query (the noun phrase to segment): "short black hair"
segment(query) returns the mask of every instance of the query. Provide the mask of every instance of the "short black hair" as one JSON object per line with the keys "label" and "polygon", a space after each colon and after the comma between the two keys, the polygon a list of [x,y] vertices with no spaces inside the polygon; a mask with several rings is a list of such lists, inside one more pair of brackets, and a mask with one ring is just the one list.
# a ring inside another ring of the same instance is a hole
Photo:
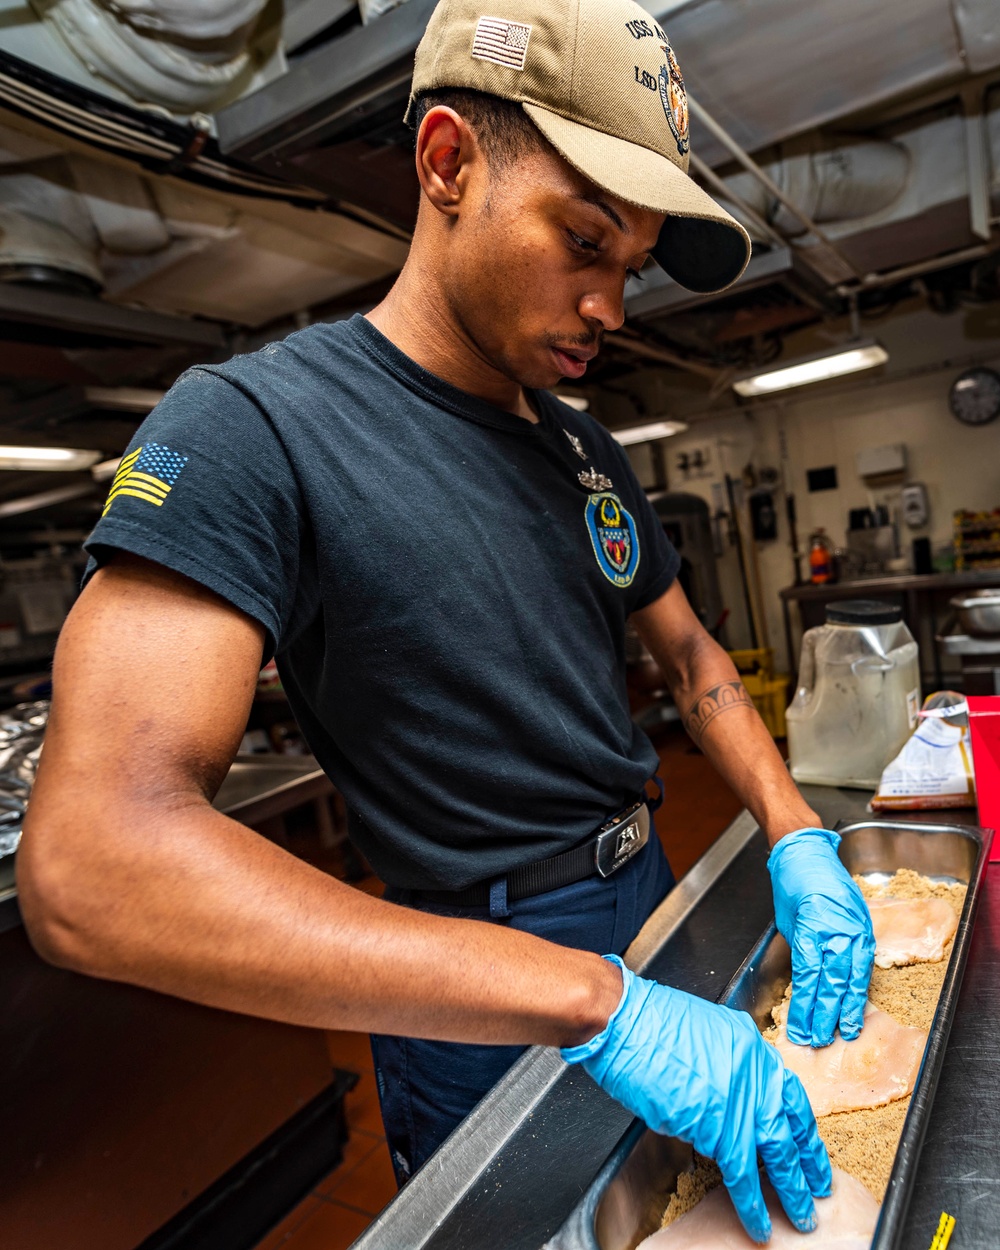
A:
{"label": "short black hair", "polygon": [[549,147],[548,143],[518,102],[472,89],[458,88],[440,88],[419,93],[414,103],[412,127],[415,136],[424,118],[433,107],[442,106],[450,108],[460,115],[473,130],[491,171],[501,171],[524,157]]}

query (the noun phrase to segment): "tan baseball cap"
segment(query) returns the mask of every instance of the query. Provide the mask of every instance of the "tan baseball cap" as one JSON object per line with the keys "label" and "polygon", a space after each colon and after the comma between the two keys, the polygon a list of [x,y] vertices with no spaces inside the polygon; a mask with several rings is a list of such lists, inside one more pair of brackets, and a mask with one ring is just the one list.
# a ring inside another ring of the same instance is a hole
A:
{"label": "tan baseball cap", "polygon": [[598,186],[626,202],[668,214],[652,256],[671,277],[690,290],[706,293],[723,290],[737,280],[749,261],[751,244],[747,231],[688,176],[689,145],[687,100],[682,76],[666,34],[649,13],[631,0],[439,0],[418,47],[406,120],[411,121],[414,101],[421,92],[445,87],[473,89],[519,102],[540,131],[571,165]]}

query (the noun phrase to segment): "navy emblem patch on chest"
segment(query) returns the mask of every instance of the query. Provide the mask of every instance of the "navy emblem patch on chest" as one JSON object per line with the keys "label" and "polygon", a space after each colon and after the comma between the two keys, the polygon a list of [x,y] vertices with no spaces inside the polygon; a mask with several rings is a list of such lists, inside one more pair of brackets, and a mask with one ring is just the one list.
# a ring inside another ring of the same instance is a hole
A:
{"label": "navy emblem patch on chest", "polygon": [[632,583],[639,563],[640,551],[634,520],[616,495],[605,492],[589,495],[585,511],[586,521],[597,560],[602,572],[615,586],[626,587]]}

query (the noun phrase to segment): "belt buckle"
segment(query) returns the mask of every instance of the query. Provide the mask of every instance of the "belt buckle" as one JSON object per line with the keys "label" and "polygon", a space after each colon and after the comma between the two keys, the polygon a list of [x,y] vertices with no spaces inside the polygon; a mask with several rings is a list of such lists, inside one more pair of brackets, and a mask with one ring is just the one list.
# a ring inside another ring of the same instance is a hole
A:
{"label": "belt buckle", "polygon": [[638,853],[647,844],[649,833],[649,812],[644,801],[639,801],[626,810],[620,817],[614,818],[598,833],[595,845],[595,864],[597,872],[603,877],[608,878]]}

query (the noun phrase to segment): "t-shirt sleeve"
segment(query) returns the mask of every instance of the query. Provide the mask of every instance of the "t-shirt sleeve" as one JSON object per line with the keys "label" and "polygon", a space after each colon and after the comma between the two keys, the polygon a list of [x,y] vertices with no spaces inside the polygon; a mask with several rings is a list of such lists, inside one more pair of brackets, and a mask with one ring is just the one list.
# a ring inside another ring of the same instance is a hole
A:
{"label": "t-shirt sleeve", "polygon": [[144,421],[126,451],[112,482],[102,516],[83,546],[90,556],[83,583],[120,549],[149,559],[198,581],[264,625],[268,634],[267,655],[273,654],[289,622],[297,583],[303,519],[300,493],[283,444],[263,410],[239,386],[208,370],[196,367],[185,373]]}

